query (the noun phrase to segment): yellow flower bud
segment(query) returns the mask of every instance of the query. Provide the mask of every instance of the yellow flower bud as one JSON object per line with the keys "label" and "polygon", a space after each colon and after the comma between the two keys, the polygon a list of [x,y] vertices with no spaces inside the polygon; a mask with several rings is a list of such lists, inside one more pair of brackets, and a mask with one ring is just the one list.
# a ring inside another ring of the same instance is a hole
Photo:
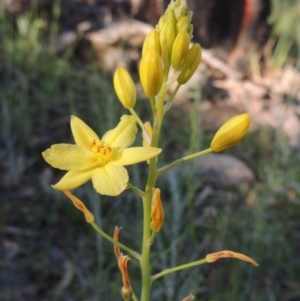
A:
{"label": "yellow flower bud", "polygon": [[188,33],[184,30],[180,31],[175,40],[173,46],[171,58],[171,63],[172,67],[176,70],[180,70],[182,68],[187,57],[187,54],[189,49],[189,45],[190,41]]}
{"label": "yellow flower bud", "polygon": [[144,90],[145,94],[150,98],[151,98],[157,95],[160,90],[161,87],[163,82],[163,68],[161,59],[159,55],[154,51],[150,52],[148,51],[142,58],[139,69],[140,76],[140,80]]}
{"label": "yellow flower bud", "polygon": [[136,102],[136,88],[132,79],[130,75],[126,69],[124,68],[118,68],[115,72],[113,80],[115,91],[120,101],[125,108],[129,109],[134,107]]}
{"label": "yellow flower bud", "polygon": [[233,117],[224,123],[219,129],[216,133],[211,142],[210,149],[215,152],[219,152],[229,148],[239,142],[246,134],[249,128],[251,119],[249,113],[244,113]]}
{"label": "yellow flower bud", "polygon": [[146,121],[144,124],[144,130],[142,134],[143,140],[143,147],[147,147],[151,145],[152,133],[153,132],[151,124],[149,121]]}
{"label": "yellow flower bud", "polygon": [[178,32],[183,30],[187,30],[187,29],[190,24],[190,20],[189,16],[184,15],[186,16],[181,16],[177,22],[177,24],[176,24]]}
{"label": "yellow flower bud", "polygon": [[160,188],[155,188],[152,201],[151,221],[150,226],[151,230],[155,232],[159,232],[163,224],[164,218],[164,212],[161,200]]}
{"label": "yellow flower bud", "polygon": [[160,36],[159,34],[160,40],[161,50],[161,54],[164,64],[167,65],[169,64],[172,50],[174,41],[175,41],[176,35],[176,23],[173,21],[167,20],[163,25],[160,31]]}
{"label": "yellow flower bud", "polygon": [[142,56],[144,56],[147,51],[156,51],[160,56],[161,50],[159,39],[159,33],[157,29],[152,29],[146,37],[144,42],[143,45],[142,52]]}
{"label": "yellow flower bud", "polygon": [[164,15],[162,15],[159,19],[157,24],[156,26],[156,30],[160,31],[162,28],[164,24],[167,20],[166,16]]}
{"label": "yellow flower bud", "polygon": [[198,66],[201,60],[201,46],[198,44],[194,44],[189,50],[187,54],[187,58],[186,59],[182,70],[180,74],[177,79],[178,84],[185,84],[191,77],[194,73]]}
{"label": "yellow flower bud", "polygon": [[174,24],[176,24],[177,21],[174,13],[174,10],[170,10],[170,9],[165,12],[166,20]]}

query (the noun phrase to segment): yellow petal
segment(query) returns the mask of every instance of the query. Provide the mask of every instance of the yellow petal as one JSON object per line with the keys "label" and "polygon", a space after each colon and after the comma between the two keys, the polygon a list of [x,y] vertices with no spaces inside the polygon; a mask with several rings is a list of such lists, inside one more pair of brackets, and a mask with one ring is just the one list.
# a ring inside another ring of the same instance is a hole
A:
{"label": "yellow petal", "polygon": [[75,145],[67,144],[55,144],[42,153],[43,157],[47,163],[56,168],[63,170],[84,170],[92,168],[95,163],[92,159],[91,153]]}
{"label": "yellow petal", "polygon": [[161,153],[162,150],[158,148],[152,147],[133,147],[131,148],[123,149],[121,157],[117,160],[115,162],[119,164],[124,166],[133,164],[148,160],[156,156]]}
{"label": "yellow petal", "polygon": [[80,147],[89,149],[92,141],[99,142],[100,142],[100,139],[96,133],[84,122],[79,118],[75,116],[71,116],[71,128],[74,139],[76,144]]}
{"label": "yellow petal", "polygon": [[96,191],[102,195],[116,196],[122,193],[126,189],[129,179],[127,171],[123,166],[115,164],[108,164],[100,168],[95,169],[92,174],[92,179],[93,185]]}
{"label": "yellow petal", "polygon": [[70,171],[65,174],[65,175],[61,180],[54,185],[52,185],[52,187],[58,190],[71,190],[76,188],[87,182],[87,181],[91,179],[91,171]]}
{"label": "yellow petal", "polygon": [[105,133],[103,137],[102,141],[106,142],[110,147],[115,148],[124,148],[131,145],[134,141],[136,136],[137,130],[136,121],[134,117],[130,115],[123,115],[120,121],[117,126],[113,129]]}

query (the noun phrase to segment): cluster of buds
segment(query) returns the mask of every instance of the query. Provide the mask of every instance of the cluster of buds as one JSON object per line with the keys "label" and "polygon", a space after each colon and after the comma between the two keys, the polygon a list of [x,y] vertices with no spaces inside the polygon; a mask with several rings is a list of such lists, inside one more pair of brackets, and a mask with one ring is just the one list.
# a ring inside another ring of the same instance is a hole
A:
{"label": "cluster of buds", "polygon": [[171,67],[176,75],[175,78],[179,84],[183,84],[187,82],[196,70],[201,60],[201,48],[199,44],[193,44],[190,48],[190,41],[192,37],[193,27],[191,23],[192,13],[188,11],[186,1],[183,0],[179,1],[171,1],[164,15],[159,20],[158,24],[147,36],[144,42],[142,52],[142,57],[139,70],[141,83],[145,93],[150,98],[155,97],[159,92],[163,84],[164,80],[168,78]]}

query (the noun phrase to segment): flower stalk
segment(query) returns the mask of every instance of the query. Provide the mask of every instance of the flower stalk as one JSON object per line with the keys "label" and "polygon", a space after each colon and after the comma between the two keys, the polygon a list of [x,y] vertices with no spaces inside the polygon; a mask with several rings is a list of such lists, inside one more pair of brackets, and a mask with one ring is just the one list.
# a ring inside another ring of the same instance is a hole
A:
{"label": "flower stalk", "polygon": [[[113,80],[115,90],[121,105],[132,115],[122,115],[119,123],[100,138],[86,123],[76,116],[71,116],[71,128],[75,144],[56,144],[46,150],[42,154],[44,158],[51,166],[66,171],[62,179],[52,187],[64,192],[78,210],[82,212],[86,220],[97,233],[112,244],[122,279],[121,295],[124,301],[151,301],[152,282],[170,274],[207,263],[212,263],[222,258],[236,258],[257,265],[253,259],[243,254],[227,250],[208,254],[205,258],[192,262],[169,268],[152,275],[151,256],[151,247],[154,243],[157,235],[162,231],[165,217],[160,189],[156,187],[158,177],[183,163],[211,153],[225,150],[239,142],[246,134],[250,125],[250,116],[246,113],[237,116],[224,123],[214,136],[209,147],[203,150],[182,157],[162,167],[158,167],[158,157],[162,151],[159,142],[166,112],[169,112],[179,88],[189,80],[196,71],[201,60],[201,46],[197,44],[190,45],[193,27],[191,23],[191,13],[187,8],[186,0],[171,0],[166,12],[160,19],[157,26],[147,35],[142,50],[142,56],[139,68],[140,81],[145,94],[149,99],[149,105],[153,114],[151,122],[144,122],[134,109],[137,104],[135,84],[128,71],[121,67],[116,70]],[[94,188],[99,194],[117,197],[128,188],[143,201],[143,219],[142,223],[143,231],[139,253],[119,241],[120,228],[116,226],[113,237],[104,232],[95,222],[92,214],[81,200],[69,191],[84,184],[91,180]],[[126,167],[144,161],[148,163],[146,186],[142,189],[129,182],[129,174]],[[141,278],[140,299],[135,294],[131,286],[128,266],[129,258],[128,254],[139,262],[141,271]],[[142,132],[142,146],[130,146],[134,143],[138,130],[138,124]],[[193,300],[194,296],[190,294],[183,301]],[[172,83],[176,83],[175,89],[171,88]],[[125,251],[128,255],[123,255],[121,250]]]}

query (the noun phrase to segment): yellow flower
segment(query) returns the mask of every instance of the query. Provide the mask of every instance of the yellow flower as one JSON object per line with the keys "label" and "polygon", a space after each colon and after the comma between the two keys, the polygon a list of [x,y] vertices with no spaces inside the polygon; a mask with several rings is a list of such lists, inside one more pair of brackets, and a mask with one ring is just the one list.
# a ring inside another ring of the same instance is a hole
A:
{"label": "yellow flower", "polygon": [[151,147],[132,147],[128,148],[135,140],[137,129],[135,118],[133,116],[123,115],[118,125],[113,129],[109,131],[100,139],[96,133],[86,124],[80,118],[73,116],[71,118],[71,129],[76,144],[55,144],[42,153],[45,161],[55,168],[68,171],[62,179],[52,187],[59,190],[70,190],[79,187],[91,179],[95,190],[99,193],[105,195],[116,196],[126,189],[129,179],[125,166],[147,160],[158,155],[162,149]]}
{"label": "yellow flower", "polygon": [[211,142],[210,148],[215,152],[219,152],[229,148],[239,142],[246,134],[249,128],[250,124],[250,116],[247,112],[242,114],[238,115],[231,118],[222,125],[216,133]]}

